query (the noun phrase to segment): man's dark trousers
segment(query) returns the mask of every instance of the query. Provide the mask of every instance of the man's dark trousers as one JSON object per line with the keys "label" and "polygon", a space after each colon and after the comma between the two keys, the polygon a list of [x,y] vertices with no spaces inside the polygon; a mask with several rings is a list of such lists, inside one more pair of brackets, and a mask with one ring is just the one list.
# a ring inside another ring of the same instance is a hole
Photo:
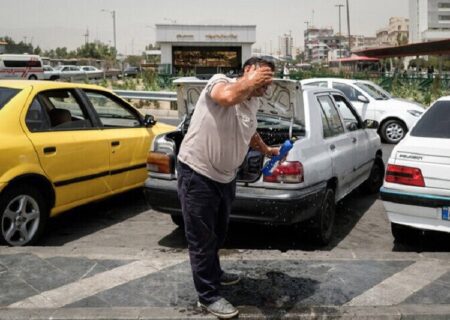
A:
{"label": "man's dark trousers", "polygon": [[196,289],[198,293],[200,302],[207,304],[213,303],[220,298],[218,291],[220,283],[220,277],[223,272],[221,268],[218,253],[219,248],[223,245],[226,236],[231,208],[231,205],[235,197],[236,184],[235,181],[226,184],[217,182],[197,173],[187,165],[178,161],[178,194],[181,205],[183,217],[185,225],[185,233],[188,244],[189,253],[194,283]]}

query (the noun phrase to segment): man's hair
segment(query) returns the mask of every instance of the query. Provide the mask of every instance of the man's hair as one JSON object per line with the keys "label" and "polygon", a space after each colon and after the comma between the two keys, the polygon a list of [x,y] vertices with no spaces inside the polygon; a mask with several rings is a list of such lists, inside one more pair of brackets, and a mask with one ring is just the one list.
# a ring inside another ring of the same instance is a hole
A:
{"label": "man's hair", "polygon": [[244,73],[245,67],[255,65],[267,66],[271,68],[272,71],[275,71],[275,64],[271,61],[270,60],[258,57],[252,57],[245,61],[245,62],[242,68],[241,73],[242,74]]}

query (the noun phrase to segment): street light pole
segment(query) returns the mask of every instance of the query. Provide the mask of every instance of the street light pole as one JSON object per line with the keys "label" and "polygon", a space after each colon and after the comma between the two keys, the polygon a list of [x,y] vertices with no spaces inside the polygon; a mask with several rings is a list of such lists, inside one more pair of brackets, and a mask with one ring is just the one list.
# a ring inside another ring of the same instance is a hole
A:
{"label": "street light pole", "polygon": [[350,54],[351,56],[351,40],[350,25],[349,8],[349,0],[346,0],[347,19],[348,38],[348,42]]}
{"label": "street light pole", "polygon": [[114,48],[117,55],[117,50],[116,33],[116,11],[114,10],[111,11],[111,10],[102,9],[101,11],[103,12],[107,12],[111,13],[111,14],[113,21],[113,34]]}
{"label": "street light pole", "polygon": [[338,7],[339,17],[339,58],[341,58],[342,57],[341,52],[342,49],[341,44],[341,35],[342,37],[341,28],[341,8],[345,5],[341,4],[337,4],[339,5],[335,5],[335,7]]}

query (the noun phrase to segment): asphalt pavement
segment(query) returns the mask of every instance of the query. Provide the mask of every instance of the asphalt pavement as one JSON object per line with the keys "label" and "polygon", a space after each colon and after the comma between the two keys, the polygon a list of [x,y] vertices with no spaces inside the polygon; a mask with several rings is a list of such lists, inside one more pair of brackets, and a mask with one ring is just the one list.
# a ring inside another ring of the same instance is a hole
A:
{"label": "asphalt pavement", "polygon": [[[248,224],[231,224],[227,241],[221,253],[223,269],[241,274],[243,280],[237,285],[223,288],[222,294],[239,308],[241,319],[450,319],[450,236],[446,234],[428,233],[421,234],[407,243],[394,243],[383,206],[377,195],[369,196],[355,191],[338,204],[335,232],[331,243],[325,247],[316,246],[307,238],[304,227],[296,228],[252,225]],[[183,231],[172,223],[169,216],[151,209],[142,191],[138,190],[72,210],[51,220],[46,234],[36,246],[17,248],[0,246],[0,319],[214,319],[194,306],[197,298],[193,285]]]}

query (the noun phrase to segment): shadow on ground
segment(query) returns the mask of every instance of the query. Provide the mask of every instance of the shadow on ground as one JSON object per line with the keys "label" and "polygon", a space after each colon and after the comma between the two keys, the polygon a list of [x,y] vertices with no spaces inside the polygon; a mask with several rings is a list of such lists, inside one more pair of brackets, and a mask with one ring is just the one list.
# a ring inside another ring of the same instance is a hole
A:
{"label": "shadow on ground", "polygon": [[49,219],[45,234],[36,245],[43,246],[60,246],[64,244],[91,234],[135,216],[145,211],[150,209],[142,189],[136,189],[108,198],[104,200],[81,206],[63,213],[53,219]]}
{"label": "shadow on ground", "polygon": [[[293,250],[303,250],[307,251],[316,250],[331,250],[339,244],[351,231],[361,218],[369,209],[376,200],[378,195],[366,196],[358,190],[351,194],[338,204],[336,215],[334,235],[330,243],[324,247],[314,243],[313,235],[309,232],[308,222],[294,227],[290,226],[283,226],[263,225],[244,223],[231,223],[224,249],[274,249],[282,251]],[[159,241],[159,245],[171,248],[186,248],[187,246],[182,229],[177,228]]]}

